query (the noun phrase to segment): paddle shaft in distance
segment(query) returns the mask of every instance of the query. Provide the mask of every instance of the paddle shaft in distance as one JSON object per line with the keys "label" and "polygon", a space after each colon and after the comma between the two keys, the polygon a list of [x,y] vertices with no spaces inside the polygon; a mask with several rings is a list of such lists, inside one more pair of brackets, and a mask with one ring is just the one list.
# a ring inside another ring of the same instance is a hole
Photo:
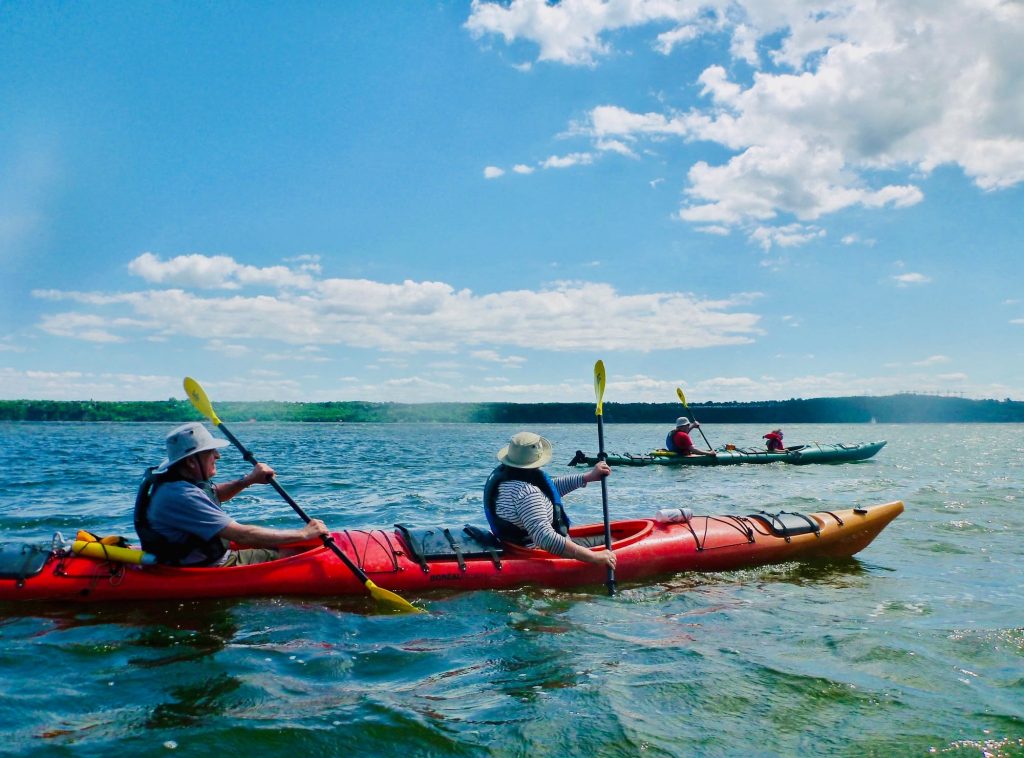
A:
{"label": "paddle shaft in distance", "polygon": [[[334,553],[363,584],[374,599],[391,603],[399,610],[418,613],[424,612],[396,594],[379,587],[339,548],[331,535],[321,535],[322,543]],[[259,463],[254,455],[239,441],[217,416],[204,390],[194,379],[186,378],[184,383],[185,389],[194,407],[210,420],[241,453],[244,459],[255,467]],[[278,493],[292,508],[307,525],[311,519],[274,477],[268,481]]]}
{"label": "paddle shaft in distance", "polygon": [[[595,390],[597,399],[596,410],[599,450],[598,457],[600,461],[606,461],[607,457],[604,446],[603,423],[603,397],[605,386],[605,371],[603,361],[598,360],[594,366]],[[611,534],[606,477],[601,477],[601,485],[605,543],[606,550],[611,550]],[[608,567],[606,584],[610,597],[615,594],[616,586],[614,569]]]}
{"label": "paddle shaft in distance", "polygon": [[[677,394],[684,408],[688,411],[690,410],[687,404],[685,396],[681,388],[677,388]],[[702,427],[698,426],[698,430],[703,438],[709,449],[713,449],[703,432]],[[697,421],[695,416],[690,412],[691,417],[696,424]]]}

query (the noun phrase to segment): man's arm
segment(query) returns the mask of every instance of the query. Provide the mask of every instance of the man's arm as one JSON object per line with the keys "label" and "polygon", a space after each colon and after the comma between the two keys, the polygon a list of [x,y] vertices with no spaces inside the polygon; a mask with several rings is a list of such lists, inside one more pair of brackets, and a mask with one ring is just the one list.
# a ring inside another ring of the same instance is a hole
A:
{"label": "man's arm", "polygon": [[233,520],[216,535],[243,545],[258,547],[276,547],[284,544],[303,541],[321,536],[327,536],[329,532],[324,522],[313,518],[306,526],[300,529],[279,529],[239,523]]}
{"label": "man's arm", "polygon": [[275,473],[271,467],[263,463],[257,463],[249,473],[243,478],[213,485],[218,497],[222,503],[227,501],[248,487],[255,483],[265,484],[269,483]]}

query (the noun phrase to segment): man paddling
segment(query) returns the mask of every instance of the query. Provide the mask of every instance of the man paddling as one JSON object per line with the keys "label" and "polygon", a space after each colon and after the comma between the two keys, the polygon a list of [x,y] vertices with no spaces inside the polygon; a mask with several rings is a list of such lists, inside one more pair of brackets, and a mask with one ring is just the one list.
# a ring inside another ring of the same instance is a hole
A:
{"label": "man paddling", "polygon": [[[279,558],[278,546],[328,535],[329,531],[322,521],[313,519],[301,529],[277,529],[237,523],[222,509],[221,504],[253,484],[268,484],[274,476],[274,469],[258,462],[244,478],[219,484],[212,484],[220,449],[229,444],[227,440],[214,438],[202,424],[193,422],[175,428],[166,437],[167,458],[151,472],[140,489],[135,508],[135,526],[145,551],[155,554],[161,563],[185,566],[227,566],[259,563]],[[246,545],[245,549],[229,550],[230,541]]]}
{"label": "man paddling", "polygon": [[686,416],[678,418],[674,429],[668,433],[665,445],[666,449],[679,455],[688,456],[696,455],[716,457],[717,453],[712,450],[702,450],[695,447],[689,435],[690,430],[700,427],[699,422],[691,422]]}
{"label": "man paddling", "polygon": [[553,479],[540,469],[552,459],[552,445],[547,439],[530,432],[521,432],[514,435],[508,444],[496,454],[500,464],[489,477],[484,489],[485,513],[494,534],[503,540],[528,547],[536,547],[556,555],[615,569],[616,557],[612,550],[593,551],[573,541],[568,534],[569,521],[561,502],[561,496],[611,474],[611,467],[602,460],[585,474],[574,474]]}

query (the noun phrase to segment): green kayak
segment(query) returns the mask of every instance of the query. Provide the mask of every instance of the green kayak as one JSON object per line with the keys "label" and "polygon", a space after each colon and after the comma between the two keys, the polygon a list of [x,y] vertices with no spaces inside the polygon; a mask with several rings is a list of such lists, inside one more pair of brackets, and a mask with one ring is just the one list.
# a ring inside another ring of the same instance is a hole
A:
{"label": "green kayak", "polygon": [[[708,466],[773,463],[777,462],[801,465],[821,463],[840,463],[864,460],[873,456],[886,445],[886,440],[873,442],[857,443],[836,443],[830,444],[814,443],[789,447],[784,451],[769,452],[758,448],[732,448],[728,446],[717,449],[717,456],[682,456],[664,449],[654,450],[645,454],[607,453],[606,460],[610,465],[643,466],[649,465],[688,466]],[[570,466],[595,464],[599,458],[577,450],[574,458],[569,462]]]}

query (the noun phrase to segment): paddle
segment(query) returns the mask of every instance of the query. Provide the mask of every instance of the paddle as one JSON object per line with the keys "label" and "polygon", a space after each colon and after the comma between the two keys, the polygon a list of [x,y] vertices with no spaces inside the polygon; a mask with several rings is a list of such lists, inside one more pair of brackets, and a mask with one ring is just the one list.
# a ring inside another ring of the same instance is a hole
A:
{"label": "paddle", "polygon": [[[332,536],[321,536],[323,544],[331,550],[351,571],[363,584],[374,599],[392,604],[397,611],[420,613],[425,613],[394,593],[376,586],[369,578],[336,544]],[[184,388],[194,407],[214,424],[242,454],[244,459],[254,466],[259,462],[226,427],[217,416],[205,392],[198,382],[190,377],[184,379]],[[293,509],[304,522],[309,523],[311,519],[273,477],[269,482],[278,493]]]}
{"label": "paddle", "polygon": [[[605,369],[602,359],[595,362],[594,373],[595,392],[597,400],[596,411],[599,446],[598,461],[604,461],[608,458],[604,448],[603,425],[603,396],[605,388]],[[601,477],[601,485],[605,542],[606,549],[611,551],[611,535],[606,477]],[[610,597],[615,594],[615,580],[614,569],[609,568],[607,573],[608,577],[606,583]]]}
{"label": "paddle", "polygon": [[[682,404],[687,411],[689,410],[685,396],[681,388],[677,387],[677,394]],[[709,449],[713,449],[703,432],[702,428],[698,426],[698,430],[703,438]],[[691,411],[690,415],[695,423],[697,422]]]}

